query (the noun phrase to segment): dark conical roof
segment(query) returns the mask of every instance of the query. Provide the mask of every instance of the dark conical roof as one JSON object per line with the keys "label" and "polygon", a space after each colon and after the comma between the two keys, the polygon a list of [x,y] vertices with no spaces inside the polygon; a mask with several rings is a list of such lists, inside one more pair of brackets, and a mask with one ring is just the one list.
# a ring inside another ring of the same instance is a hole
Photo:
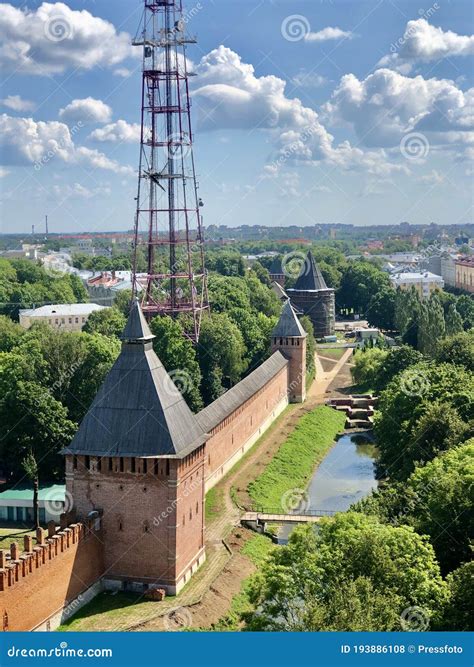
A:
{"label": "dark conical roof", "polygon": [[125,341],[137,341],[135,342],[150,340],[156,337],[152,333],[145,319],[137,298],[135,298],[132,303],[128,319],[125,327],[120,338]]}
{"label": "dark conical roof", "polygon": [[315,290],[328,289],[326,283],[310,249],[307,254],[306,260],[302,268],[299,276],[294,287],[295,290]]}
{"label": "dark conical roof", "polygon": [[184,457],[206,441],[207,437],[154,351],[150,342],[153,337],[141,311],[139,304],[135,301],[122,336],[124,341],[121,352],[101,387],[70,445],[62,453],[100,456],[161,457]]}
{"label": "dark conical roof", "polygon": [[277,256],[273,260],[270,266],[269,270],[269,274],[274,275],[279,275],[283,274],[283,270],[282,265],[281,258]]}
{"label": "dark conical roof", "polygon": [[283,307],[279,320],[272,332],[272,337],[306,337],[306,333],[297,317],[295,312],[291,305],[289,299]]}

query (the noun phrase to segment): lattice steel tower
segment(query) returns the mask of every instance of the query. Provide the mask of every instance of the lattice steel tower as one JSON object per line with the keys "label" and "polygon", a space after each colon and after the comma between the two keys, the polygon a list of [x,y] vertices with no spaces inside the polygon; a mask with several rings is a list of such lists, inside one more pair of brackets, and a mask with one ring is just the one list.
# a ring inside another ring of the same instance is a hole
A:
{"label": "lattice steel tower", "polygon": [[[193,152],[193,138],[191,122],[189,84],[186,56],[186,45],[197,41],[188,35],[181,0],[144,0],[145,7],[140,32],[132,43],[143,48],[141,138],[137,202],[134,236],[133,292],[140,298],[143,311],[147,318],[167,314],[173,316],[183,313],[189,315],[188,332],[193,341],[198,341],[202,314],[208,307],[206,276],[204,265],[204,242],[200,209],[203,203],[198,195]],[[146,260],[146,277],[137,277],[139,256],[143,249]]]}

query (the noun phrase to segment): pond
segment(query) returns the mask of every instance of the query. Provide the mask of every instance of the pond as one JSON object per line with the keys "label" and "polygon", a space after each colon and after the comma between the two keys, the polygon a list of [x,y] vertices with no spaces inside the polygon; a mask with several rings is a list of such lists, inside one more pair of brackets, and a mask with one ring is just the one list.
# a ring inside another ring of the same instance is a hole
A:
{"label": "pond", "polygon": [[[309,499],[309,510],[345,511],[354,503],[368,495],[377,485],[375,474],[375,461],[377,454],[377,449],[369,431],[358,432],[354,433],[346,433],[339,437],[335,444],[315,471],[307,488]],[[278,543],[285,544],[293,526],[285,525],[278,531]]]}

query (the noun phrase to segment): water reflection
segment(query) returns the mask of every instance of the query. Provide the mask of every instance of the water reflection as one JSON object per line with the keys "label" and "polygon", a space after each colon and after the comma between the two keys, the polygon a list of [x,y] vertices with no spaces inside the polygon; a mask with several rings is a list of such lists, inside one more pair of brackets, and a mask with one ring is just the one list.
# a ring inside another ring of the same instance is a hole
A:
{"label": "water reflection", "polygon": [[[308,486],[310,505],[309,509],[318,510],[324,510],[345,511],[355,502],[368,495],[377,485],[374,463],[377,455],[376,445],[370,440],[370,434],[366,432],[358,432],[351,434],[345,434],[340,437],[315,472]],[[285,543],[293,526],[283,526],[279,532],[279,543]]]}

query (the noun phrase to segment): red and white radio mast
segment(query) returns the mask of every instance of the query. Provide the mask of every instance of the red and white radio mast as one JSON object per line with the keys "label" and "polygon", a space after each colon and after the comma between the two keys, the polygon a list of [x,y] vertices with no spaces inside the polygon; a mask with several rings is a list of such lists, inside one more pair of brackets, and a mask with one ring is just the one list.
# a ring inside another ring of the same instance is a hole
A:
{"label": "red and white radio mast", "polygon": [[[186,56],[186,45],[197,41],[187,34],[181,0],[144,0],[144,12],[141,32],[132,43],[143,48],[141,137],[137,202],[134,235],[133,291],[140,299],[145,316],[149,319],[157,315],[171,315],[188,314],[189,320],[188,332],[193,341],[198,342],[202,314],[208,307],[206,272],[204,266],[204,242],[200,209],[202,202],[198,195],[193,152],[193,138],[191,122],[189,84]],[[146,277],[137,278],[137,255],[143,250],[147,261]]]}

